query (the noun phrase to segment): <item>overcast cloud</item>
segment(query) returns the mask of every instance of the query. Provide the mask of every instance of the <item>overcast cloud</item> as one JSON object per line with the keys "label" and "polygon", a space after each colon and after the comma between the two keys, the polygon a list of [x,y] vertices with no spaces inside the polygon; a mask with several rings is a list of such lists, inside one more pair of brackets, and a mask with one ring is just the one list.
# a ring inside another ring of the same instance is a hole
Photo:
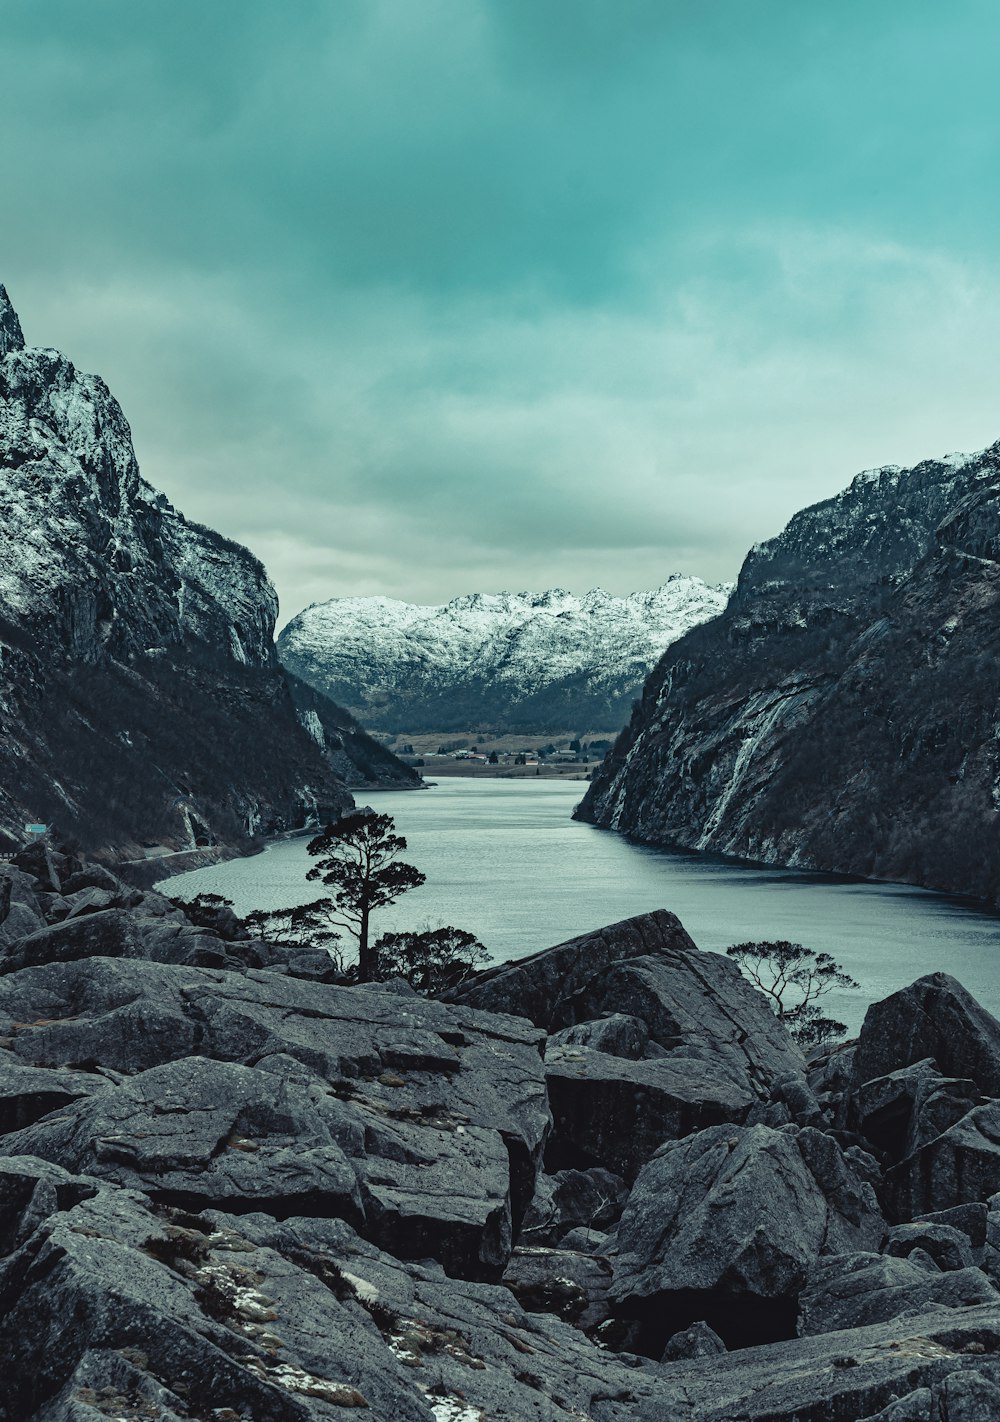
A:
{"label": "overcast cloud", "polygon": [[860,468],[984,446],[999,437],[998,109],[995,72],[1000,12],[992,0],[836,0],[304,0],[282,7],[263,0],[0,0],[4,39],[1,271],[31,343],[56,346],[109,381],[131,421],[143,474],[189,515],[249,545],[269,566],[287,618],[309,601],[367,592],[435,602],[471,590],[653,586],[675,570],[732,578],[749,544],[776,531],[797,508],[839,490]]}

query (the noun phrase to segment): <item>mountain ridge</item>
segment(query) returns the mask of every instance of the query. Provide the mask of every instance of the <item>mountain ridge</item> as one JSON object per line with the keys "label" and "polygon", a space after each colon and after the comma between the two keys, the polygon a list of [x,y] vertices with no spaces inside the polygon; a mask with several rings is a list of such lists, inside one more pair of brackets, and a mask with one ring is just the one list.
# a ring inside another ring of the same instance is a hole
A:
{"label": "mountain ridge", "polygon": [[[259,833],[297,825],[323,808],[331,814],[351,803],[342,776],[334,773],[328,752],[342,753],[344,741],[321,747],[302,725],[273,648],[277,597],[260,561],[239,545],[187,519],[141,477],[126,416],[101,378],[82,373],[58,350],[28,347],[5,288],[0,291],[0,831],[16,844],[25,822],[53,822],[91,850],[141,858],[144,845],[244,844]],[[409,784],[413,775],[400,765],[393,778]]]}
{"label": "mountain ridge", "polygon": [[1000,442],[978,453],[871,471],[835,497],[797,513],[780,535],[750,550],[726,613],[671,646],[648,680],[640,702],[577,810],[578,816],[646,842],[728,854],[748,860],[907,882],[996,901],[1000,898],[1000,860],[993,849],[1000,801],[1000,743],[997,738],[1000,566],[995,560],[1000,502]]}
{"label": "mountain ridge", "polygon": [[445,731],[475,728],[495,730],[619,729],[646,673],[667,644],[692,625],[720,612],[729,593],[726,586],[714,587],[697,578],[676,574],[658,588],[619,599],[596,587],[581,598],[557,587],[540,593],[466,593],[445,604],[428,606],[382,597],[337,598],[310,606],[290,621],[278,637],[278,653],[286,668],[341,703],[372,729],[391,732]]}

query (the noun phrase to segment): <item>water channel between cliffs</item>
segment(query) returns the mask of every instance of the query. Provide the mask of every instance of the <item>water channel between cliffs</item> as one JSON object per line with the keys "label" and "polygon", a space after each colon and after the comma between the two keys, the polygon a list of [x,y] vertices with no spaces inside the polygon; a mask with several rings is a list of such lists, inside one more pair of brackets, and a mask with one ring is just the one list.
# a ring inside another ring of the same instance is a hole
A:
{"label": "water channel between cliffs", "polygon": [[[580,782],[451,779],[425,792],[380,791],[366,797],[381,812],[391,814],[408,841],[407,858],[427,874],[427,881],[380,915],[377,930],[452,924],[475,931],[497,960],[516,958],[625,917],[658,908],[675,911],[700,948],[717,951],[745,939],[786,938],[832,954],[862,985],[861,991],[829,996],[829,1010],[856,1031],[868,1005],[929,971],[951,972],[991,1011],[1000,1016],[1000,916],[964,901],[898,885],[873,884],[795,871],[748,868],[698,856],[651,849],[569,818],[585,787]],[[180,875],[161,887],[184,898],[211,891],[232,899],[238,912],[288,906],[317,897],[322,887],[306,883],[306,838],[273,843],[263,854]]]}

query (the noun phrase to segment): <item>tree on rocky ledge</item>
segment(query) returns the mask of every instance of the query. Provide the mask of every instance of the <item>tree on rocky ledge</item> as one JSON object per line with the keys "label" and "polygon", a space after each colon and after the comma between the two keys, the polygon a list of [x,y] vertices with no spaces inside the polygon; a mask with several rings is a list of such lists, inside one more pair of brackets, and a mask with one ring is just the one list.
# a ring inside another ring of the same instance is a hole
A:
{"label": "tree on rocky ledge", "polygon": [[383,977],[404,977],[417,991],[433,996],[459,985],[488,964],[489,954],[482,944],[471,932],[448,925],[437,928],[384,934],[375,945],[379,973]]}
{"label": "tree on rocky ledge", "polygon": [[426,876],[414,866],[396,858],[407,846],[406,838],[396,833],[393,818],[364,808],[343,817],[309,842],[306,850],[317,860],[305,876],[312,881],[319,880],[332,891],[330,920],[350,933],[358,943],[358,980],[362,982],[377,980],[380,975],[377,950],[370,940],[370,918],[374,911],[391,903],[407,891],[424,883]]}
{"label": "tree on rocky ledge", "polygon": [[725,950],[751,981],[767,996],[777,1016],[803,1048],[808,1049],[843,1036],[847,1029],[845,1024],[823,1015],[817,1001],[836,987],[846,989],[861,986],[829,954],[816,952],[786,940],[743,942]]}

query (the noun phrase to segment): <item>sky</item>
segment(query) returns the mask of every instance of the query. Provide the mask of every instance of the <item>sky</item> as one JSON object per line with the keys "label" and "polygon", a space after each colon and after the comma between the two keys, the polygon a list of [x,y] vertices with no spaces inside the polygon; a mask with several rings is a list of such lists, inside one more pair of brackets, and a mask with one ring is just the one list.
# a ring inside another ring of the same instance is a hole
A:
{"label": "sky", "polygon": [[129,418],[143,475],[188,515],[248,545],[269,567],[286,620],[310,601],[370,593],[432,603],[473,591],[654,587],[674,571],[732,579],[748,547],[865,468],[981,448],[1000,438],[1000,104],[996,81],[1000,10],[993,0],[836,0],[298,0],[288,7],[255,0],[1,0],[4,81],[0,89],[0,271],[31,344],[54,346],[107,380]]}

